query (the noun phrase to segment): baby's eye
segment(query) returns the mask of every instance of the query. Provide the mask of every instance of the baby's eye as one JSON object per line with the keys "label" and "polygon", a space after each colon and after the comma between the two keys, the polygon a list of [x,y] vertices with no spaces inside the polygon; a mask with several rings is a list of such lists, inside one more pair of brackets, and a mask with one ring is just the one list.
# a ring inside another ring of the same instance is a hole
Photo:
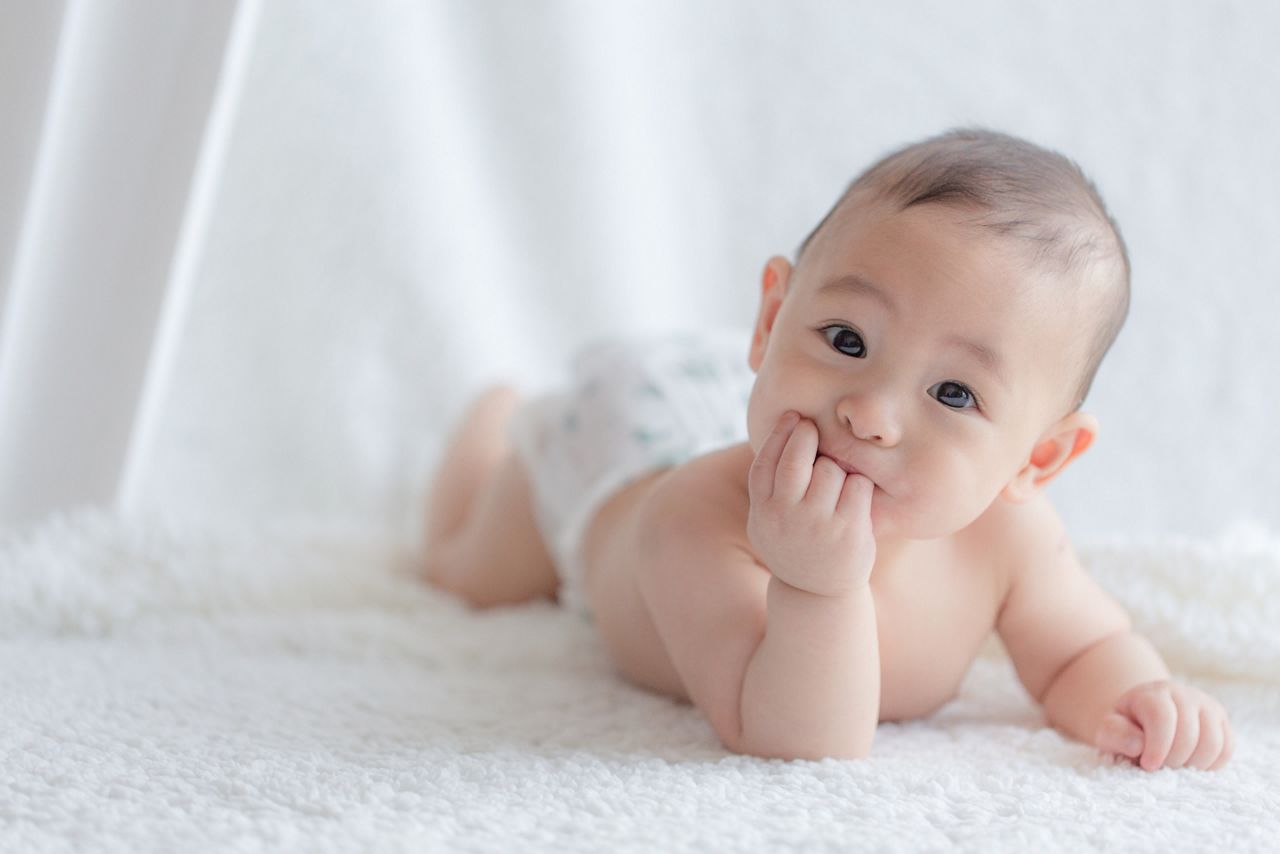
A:
{"label": "baby's eye", "polygon": [[833,348],[846,355],[858,358],[866,358],[866,349],[864,343],[859,333],[849,327],[840,325],[833,325],[822,328],[821,332]]}
{"label": "baby's eye", "polygon": [[944,381],[934,385],[929,390],[930,395],[937,391],[936,398],[945,405],[954,409],[964,409],[976,406],[976,399],[970,390],[962,384],[952,381]]}

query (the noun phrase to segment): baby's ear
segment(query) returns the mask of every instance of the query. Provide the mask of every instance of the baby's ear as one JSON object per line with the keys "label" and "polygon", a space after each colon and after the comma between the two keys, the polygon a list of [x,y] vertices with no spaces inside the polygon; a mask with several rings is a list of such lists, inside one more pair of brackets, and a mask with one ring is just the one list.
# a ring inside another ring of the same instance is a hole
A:
{"label": "baby's ear", "polygon": [[1014,503],[1022,503],[1033,497],[1050,481],[1064,470],[1069,463],[1090,447],[1096,437],[1099,427],[1097,419],[1088,413],[1074,412],[1065,416],[1044,433],[1033,449],[1030,458],[1001,492],[1001,496]]}
{"label": "baby's ear", "polygon": [[768,261],[763,272],[761,303],[751,344],[749,355],[749,364],[752,370],[758,372],[767,348],[767,342],[783,300],[787,292],[792,269],[790,263],[781,256],[772,256]]}

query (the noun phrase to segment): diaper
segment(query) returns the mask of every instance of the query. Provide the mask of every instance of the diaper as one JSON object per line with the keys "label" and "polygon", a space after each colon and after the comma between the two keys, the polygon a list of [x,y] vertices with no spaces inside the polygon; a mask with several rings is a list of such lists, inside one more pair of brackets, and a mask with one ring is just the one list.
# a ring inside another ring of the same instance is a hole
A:
{"label": "diaper", "polygon": [[747,404],[754,377],[747,363],[750,331],[718,331],[643,337],[618,336],[589,343],[572,360],[568,386],[524,401],[512,417],[508,434],[530,477],[536,522],[553,559],[561,582],[558,597],[563,606],[591,618],[583,587],[582,538],[595,512],[608,497],[636,478],[747,439]]}

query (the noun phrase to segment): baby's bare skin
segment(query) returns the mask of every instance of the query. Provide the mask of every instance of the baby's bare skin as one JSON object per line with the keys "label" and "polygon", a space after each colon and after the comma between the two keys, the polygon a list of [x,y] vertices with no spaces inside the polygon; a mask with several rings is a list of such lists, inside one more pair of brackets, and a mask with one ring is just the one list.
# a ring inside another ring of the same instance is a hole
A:
{"label": "baby's bare skin", "polygon": [[[952,537],[915,543],[888,561],[878,561],[870,582],[875,602],[882,678],[879,720],[887,721],[925,717],[955,696],[957,688],[991,630],[1007,589],[1007,568],[1000,563],[990,531],[1001,523],[997,517],[1017,512],[1013,505],[994,508],[979,521]],[[636,580],[653,550],[638,537],[639,516],[646,501],[658,492],[674,515],[696,515],[707,522],[695,535],[751,553],[746,531],[749,506],[747,475],[755,454],[746,442],[646,477],[615,494],[594,519],[585,538],[586,588],[598,629],[622,676],[639,686],[688,701],[692,699],[663,645]],[[770,571],[758,561],[754,566],[725,568],[723,579],[711,572],[708,582],[743,589],[744,595],[757,597],[762,617]]]}
{"label": "baby's bare skin", "polygon": [[[924,717],[952,698],[985,639],[996,630],[1028,694],[1044,707],[1048,722],[1071,737],[1154,770],[1161,767],[1221,768],[1233,751],[1230,723],[1220,703],[1192,686],[1177,683],[1151,644],[1132,631],[1128,614],[1085,573],[1043,488],[1091,445],[1098,421],[1066,400],[1081,361],[1077,341],[1091,309],[1075,282],[1055,282],[945,206],[925,205],[896,212],[874,207],[836,218],[812,243],[802,269],[775,255],[765,267],[761,305],[747,361],[757,374],[747,409],[748,441],[651,474],[611,495],[592,520],[584,538],[585,590],[599,632],[622,675],[635,684],[693,702],[731,751],[791,758],[866,756],[878,721]],[[431,580],[481,605],[515,601],[555,589],[555,569],[533,521],[527,476],[510,453],[486,474],[446,465],[436,491],[446,499],[472,480],[484,480],[466,525],[438,514]],[[498,418],[466,426],[450,459],[483,458],[484,438],[501,435]],[[496,395],[490,409],[510,406]]]}

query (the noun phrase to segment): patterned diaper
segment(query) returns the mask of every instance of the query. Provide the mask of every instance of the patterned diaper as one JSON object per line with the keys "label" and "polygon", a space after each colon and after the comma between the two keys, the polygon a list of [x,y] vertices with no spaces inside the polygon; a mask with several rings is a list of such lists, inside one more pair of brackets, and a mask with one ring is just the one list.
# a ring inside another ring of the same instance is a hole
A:
{"label": "patterned diaper", "polygon": [[559,601],[567,608],[589,616],[580,549],[585,530],[598,507],[619,488],[647,473],[747,439],[747,404],[754,377],[747,363],[750,331],[714,331],[649,337],[617,337],[596,341],[579,352],[573,361],[569,388],[526,400],[512,418],[509,435],[531,478],[536,520],[560,575]]}

